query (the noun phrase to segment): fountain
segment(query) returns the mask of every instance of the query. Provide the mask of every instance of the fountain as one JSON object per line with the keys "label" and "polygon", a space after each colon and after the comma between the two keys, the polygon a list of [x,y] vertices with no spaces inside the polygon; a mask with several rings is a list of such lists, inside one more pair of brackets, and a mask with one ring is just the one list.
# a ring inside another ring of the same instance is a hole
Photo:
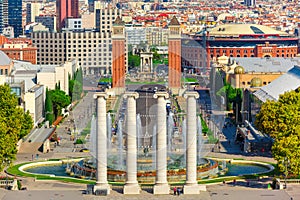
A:
{"label": "fountain", "polygon": [[204,142],[202,134],[202,128],[201,119],[199,115],[197,118],[197,160],[198,165],[200,164],[202,159],[204,156],[202,154],[203,152],[202,151],[204,144]]}
{"label": "fountain", "polygon": [[117,146],[119,158],[118,161],[118,169],[120,170],[124,169],[123,164],[124,164],[123,151],[123,134],[122,125],[122,121],[119,121],[118,124],[117,136],[118,140],[118,146]]}
{"label": "fountain", "polygon": [[170,111],[168,118],[167,126],[169,127],[167,129],[168,133],[167,131],[168,135],[167,133],[168,141],[167,139],[168,153],[170,154],[172,150],[172,135],[174,127],[173,113],[171,112]]}
{"label": "fountain", "polygon": [[107,146],[108,156],[111,152],[112,144],[111,140],[112,142],[112,123],[111,114],[109,113],[107,113]]}
{"label": "fountain", "polygon": [[151,150],[152,154],[152,169],[156,169],[156,137],[157,139],[156,135],[157,137],[156,130],[156,125],[154,125],[153,129],[152,142],[152,146]]}
{"label": "fountain", "polygon": [[140,114],[137,114],[137,123],[136,121],[137,127],[137,150],[138,152],[137,152],[139,156],[139,150],[142,148],[142,136],[143,138],[142,131],[142,124]]}
{"label": "fountain", "polygon": [[183,158],[181,162],[181,166],[184,167],[185,167],[186,163],[186,147],[187,149],[186,144],[186,119],[184,119],[182,123],[182,134],[181,132],[182,136],[182,144],[183,142],[182,148],[183,154]]}
{"label": "fountain", "polygon": [[96,119],[94,115],[93,114],[91,121],[90,137],[90,145],[89,150],[90,148],[90,153],[94,159],[96,156],[96,145],[93,141],[97,140],[96,139]]}

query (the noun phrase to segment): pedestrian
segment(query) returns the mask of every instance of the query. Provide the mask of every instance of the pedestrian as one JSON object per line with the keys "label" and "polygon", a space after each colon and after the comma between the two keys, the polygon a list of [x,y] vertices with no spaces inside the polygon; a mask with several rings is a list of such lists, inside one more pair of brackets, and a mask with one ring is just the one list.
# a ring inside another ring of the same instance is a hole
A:
{"label": "pedestrian", "polygon": [[179,197],[181,190],[178,186],[177,190],[177,194]]}
{"label": "pedestrian", "polygon": [[176,185],[173,189],[174,193],[175,196],[177,192],[177,190]]}
{"label": "pedestrian", "polygon": [[33,154],[32,153],[32,162],[34,158]]}

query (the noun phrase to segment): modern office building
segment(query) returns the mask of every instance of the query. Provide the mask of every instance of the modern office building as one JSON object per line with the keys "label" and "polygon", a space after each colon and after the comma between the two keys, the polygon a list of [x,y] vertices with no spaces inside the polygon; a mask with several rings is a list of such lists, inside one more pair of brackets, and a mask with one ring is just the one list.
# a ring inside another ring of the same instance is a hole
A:
{"label": "modern office building", "polygon": [[69,18],[78,18],[79,16],[79,5],[78,0],[57,0],[56,3],[57,24],[57,30],[60,31],[64,26],[65,28],[66,19]]}
{"label": "modern office building", "polygon": [[112,26],[117,16],[121,16],[121,10],[119,9],[104,8],[100,9],[95,9],[95,16],[96,30],[103,33],[110,33],[112,30]]}
{"label": "modern office building", "polygon": [[35,22],[43,24],[45,27],[49,28],[49,31],[52,32],[56,32],[56,17],[54,16],[36,16],[35,18]]}
{"label": "modern office building", "polygon": [[40,11],[42,7],[42,4],[41,3],[37,3],[33,2],[31,3],[27,3],[26,6],[26,24],[30,23],[31,22],[35,22],[35,17],[40,15]]}
{"label": "modern office building", "polygon": [[3,28],[8,25],[8,0],[0,0],[0,33],[3,33]]}
{"label": "modern office building", "polygon": [[34,46],[37,47],[37,64],[59,64],[74,58],[78,61],[79,65],[83,68],[84,74],[104,74],[109,72],[112,63],[111,59],[112,55],[111,37],[110,33],[88,32],[73,32],[68,32],[58,33],[40,32],[36,32],[31,34],[32,41]]}
{"label": "modern office building", "polygon": [[8,25],[13,27],[14,29],[14,37],[18,37],[23,34],[22,23],[22,0],[8,0]]}
{"label": "modern office building", "polygon": [[255,6],[256,4],[256,0],[244,0],[244,5],[247,6]]}

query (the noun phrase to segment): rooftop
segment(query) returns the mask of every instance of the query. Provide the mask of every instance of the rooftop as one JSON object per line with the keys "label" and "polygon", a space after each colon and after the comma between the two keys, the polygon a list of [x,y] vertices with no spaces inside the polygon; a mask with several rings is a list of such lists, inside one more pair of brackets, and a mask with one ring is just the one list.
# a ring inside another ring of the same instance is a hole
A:
{"label": "rooftop", "polygon": [[245,73],[249,73],[254,72],[252,73],[259,72],[274,72],[272,73],[279,72],[286,72],[292,68],[296,65],[300,65],[300,57],[289,58],[277,57],[266,58],[250,57],[231,57],[230,59],[231,61],[235,61],[238,65],[243,67],[245,71]]}
{"label": "rooftop", "polygon": [[288,36],[289,34],[285,32],[279,31],[276,30],[267,26],[260,25],[254,24],[225,24],[213,28],[209,30],[210,35],[213,36],[237,36],[243,34],[247,35],[258,34],[277,34],[281,35]]}
{"label": "rooftop", "polygon": [[290,91],[295,90],[300,87],[300,66],[295,66],[291,69],[285,74],[276,79],[269,84],[262,87],[253,94],[257,97],[257,98],[263,102],[265,102],[268,100],[278,100],[280,95],[285,93],[286,92]]}

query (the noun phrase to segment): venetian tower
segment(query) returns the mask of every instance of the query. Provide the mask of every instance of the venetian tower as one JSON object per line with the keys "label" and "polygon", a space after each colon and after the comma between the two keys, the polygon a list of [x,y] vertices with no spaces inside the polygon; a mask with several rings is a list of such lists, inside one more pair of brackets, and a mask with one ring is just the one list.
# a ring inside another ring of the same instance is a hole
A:
{"label": "venetian tower", "polygon": [[178,94],[179,90],[181,86],[181,39],[180,24],[175,16],[171,19],[171,20],[169,24],[169,36],[168,45],[169,65],[169,75],[168,73],[169,79],[169,87],[172,91],[173,93]]}
{"label": "venetian tower", "polygon": [[117,95],[124,92],[125,90],[125,70],[126,72],[125,63],[125,51],[126,47],[125,40],[124,23],[119,16],[118,16],[115,21],[112,28],[112,87]]}

